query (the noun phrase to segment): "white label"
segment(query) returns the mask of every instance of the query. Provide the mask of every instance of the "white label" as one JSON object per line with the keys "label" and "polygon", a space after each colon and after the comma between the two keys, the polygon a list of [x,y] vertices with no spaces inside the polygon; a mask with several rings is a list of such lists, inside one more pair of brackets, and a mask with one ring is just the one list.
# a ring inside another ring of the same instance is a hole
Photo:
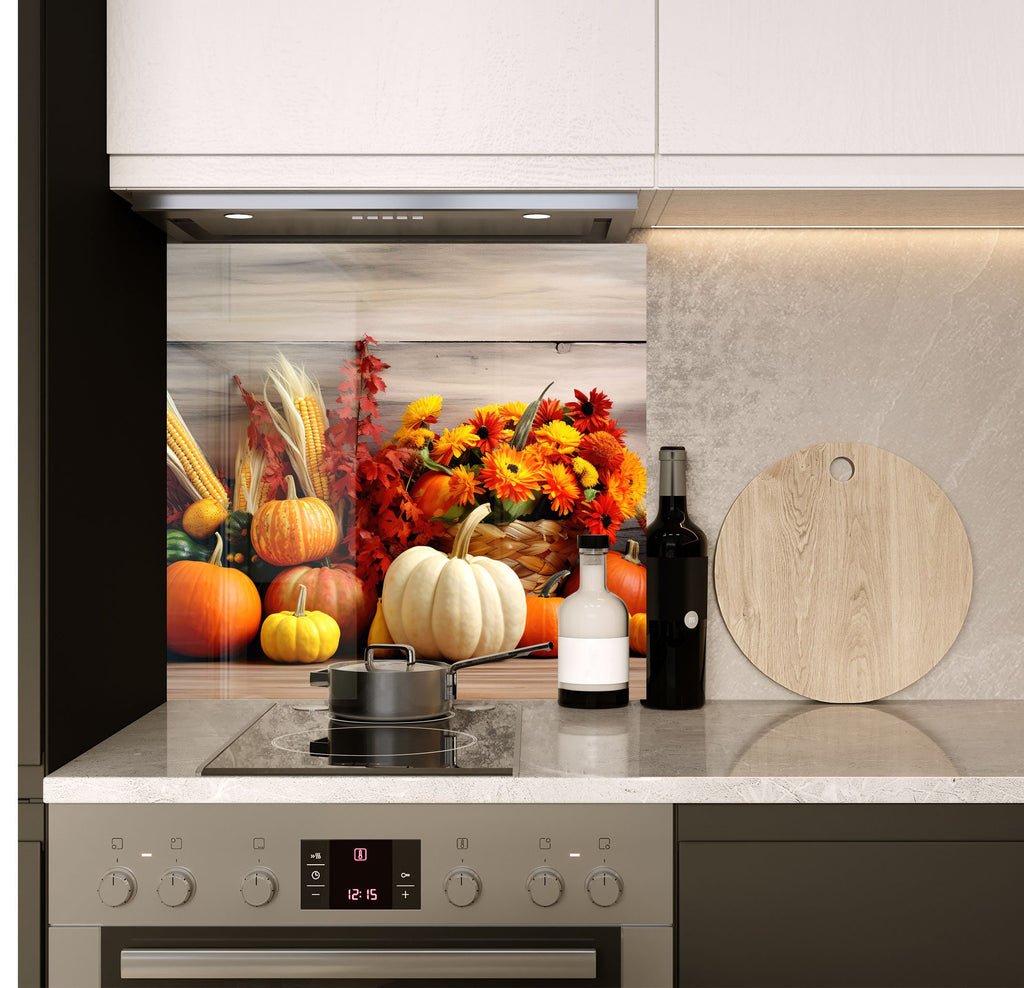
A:
{"label": "white label", "polygon": [[688,629],[692,629],[696,628],[699,622],[699,616],[696,611],[690,610],[684,616],[683,620],[684,624]]}
{"label": "white label", "polygon": [[598,639],[585,639],[567,638],[559,636],[558,641],[558,679],[560,688],[576,690],[591,691],[602,689],[620,689],[628,686],[629,662],[629,637]]}

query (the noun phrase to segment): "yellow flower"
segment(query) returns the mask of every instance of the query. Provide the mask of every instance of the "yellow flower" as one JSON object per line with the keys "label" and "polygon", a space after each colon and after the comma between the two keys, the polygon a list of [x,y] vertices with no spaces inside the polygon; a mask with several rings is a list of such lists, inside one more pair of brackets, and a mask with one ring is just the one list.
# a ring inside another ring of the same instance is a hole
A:
{"label": "yellow flower", "polygon": [[407,428],[420,428],[429,423],[436,423],[440,414],[442,405],[442,399],[440,395],[435,394],[414,400],[408,406],[402,417],[402,425]]}
{"label": "yellow flower", "polygon": [[441,465],[446,465],[470,448],[474,448],[479,445],[479,439],[471,425],[464,424],[450,430],[446,428],[434,443],[432,451],[432,458]]}
{"label": "yellow flower", "polygon": [[509,402],[499,406],[498,411],[506,420],[509,423],[517,423],[522,417],[528,407],[526,403],[522,402]]}
{"label": "yellow flower", "polygon": [[598,472],[595,466],[585,459],[577,456],[573,459],[572,466],[574,471],[580,479],[581,485],[585,488],[591,488],[595,486],[598,480]]}
{"label": "yellow flower", "polygon": [[534,434],[536,443],[544,449],[554,454],[569,456],[574,455],[582,440],[582,436],[576,429],[560,420],[553,420],[536,429]]}
{"label": "yellow flower", "polygon": [[403,426],[394,433],[392,438],[394,443],[400,447],[405,447],[422,448],[426,442],[434,438],[435,434],[430,429]]}

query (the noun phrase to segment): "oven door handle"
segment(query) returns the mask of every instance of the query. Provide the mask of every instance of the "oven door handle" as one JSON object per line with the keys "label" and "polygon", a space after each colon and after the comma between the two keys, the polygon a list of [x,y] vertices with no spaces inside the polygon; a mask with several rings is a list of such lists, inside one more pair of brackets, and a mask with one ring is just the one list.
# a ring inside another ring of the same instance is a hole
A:
{"label": "oven door handle", "polygon": [[121,977],[125,980],[170,978],[204,980],[231,979],[351,979],[368,978],[391,979],[411,978],[453,981],[472,978],[478,980],[514,978],[543,981],[597,978],[596,949],[466,949],[459,949],[164,949],[125,949],[121,951]]}

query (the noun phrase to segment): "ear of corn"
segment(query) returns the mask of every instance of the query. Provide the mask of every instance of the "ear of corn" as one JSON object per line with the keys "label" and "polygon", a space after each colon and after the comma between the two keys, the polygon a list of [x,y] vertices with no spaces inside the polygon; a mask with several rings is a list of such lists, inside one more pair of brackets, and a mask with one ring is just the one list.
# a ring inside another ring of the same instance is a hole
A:
{"label": "ear of corn", "polygon": [[323,469],[327,416],[318,383],[292,364],[279,352],[277,364],[267,370],[268,380],[277,390],[282,405],[280,413],[268,399],[265,388],[264,397],[274,423],[285,442],[296,477],[305,494],[328,500],[328,481]]}
{"label": "ear of corn", "polygon": [[266,498],[268,485],[262,478],[266,463],[266,455],[262,450],[249,448],[247,437],[243,432],[236,456],[235,473],[235,482],[233,498],[233,511],[243,510],[253,514]]}
{"label": "ear of corn", "polygon": [[167,464],[184,488],[197,500],[212,498],[227,506],[229,502],[228,492],[211,467],[180,415],[169,393],[167,397]]}

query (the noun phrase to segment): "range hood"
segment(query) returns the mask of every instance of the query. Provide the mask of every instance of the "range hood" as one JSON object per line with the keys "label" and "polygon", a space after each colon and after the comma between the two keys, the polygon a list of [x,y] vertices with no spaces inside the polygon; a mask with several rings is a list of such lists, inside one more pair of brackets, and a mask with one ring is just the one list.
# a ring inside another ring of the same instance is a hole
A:
{"label": "range hood", "polygon": [[637,192],[560,191],[556,192],[224,191],[172,191],[118,190],[136,212],[166,231],[169,241],[189,243],[324,242],[505,242],[608,243],[625,241],[637,211]]}

